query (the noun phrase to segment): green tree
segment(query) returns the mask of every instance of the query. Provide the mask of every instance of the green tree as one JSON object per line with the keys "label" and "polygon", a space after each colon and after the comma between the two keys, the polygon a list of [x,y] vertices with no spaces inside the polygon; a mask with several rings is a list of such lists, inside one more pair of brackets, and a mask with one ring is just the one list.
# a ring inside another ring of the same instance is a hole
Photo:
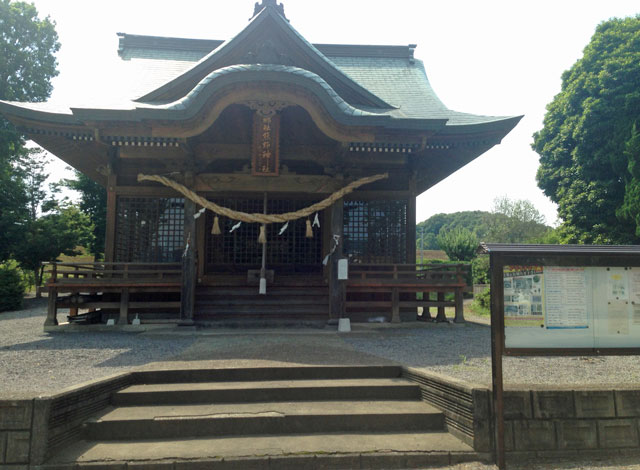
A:
{"label": "green tree", "polygon": [[463,228],[452,229],[454,230],[441,231],[438,237],[438,242],[440,249],[442,249],[452,261],[470,261],[476,256],[476,252],[479,244],[476,235],[468,230]]}
{"label": "green tree", "polygon": [[[60,48],[54,22],[47,18],[41,20],[33,4],[0,0],[0,99],[20,101],[44,101],[52,91],[51,78],[57,75],[55,54]],[[20,241],[20,236],[29,217],[27,188],[28,184],[24,181],[23,160],[29,157],[29,152],[25,147],[25,140],[8,121],[0,117],[0,260],[7,259],[11,254],[13,246]]]}
{"label": "green tree", "polygon": [[84,213],[88,215],[94,228],[93,233],[94,237],[90,247],[91,253],[97,258],[101,258],[104,252],[106,228],[106,212],[107,198],[106,189],[80,172],[75,171],[75,179],[64,180],[63,184],[69,188],[79,192],[81,196],[79,207]]}
{"label": "green tree", "polygon": [[512,200],[505,196],[495,198],[488,231],[486,237],[488,242],[501,243],[523,243],[530,242],[546,233],[550,229],[545,224],[545,218],[535,207],[529,200]]}
{"label": "green tree", "polygon": [[29,222],[23,234],[22,241],[15,249],[14,254],[15,258],[20,264],[22,268],[32,271],[34,275],[37,295],[42,282],[42,271],[41,262],[51,262],[56,261],[61,254],[73,256],[81,253],[76,249],[80,246],[89,246],[93,238],[93,229],[89,217],[73,205],[60,206],[52,201],[45,203],[43,209],[49,213]]}
{"label": "green tree", "polygon": [[559,207],[559,215],[563,222],[560,231],[564,241],[576,243],[638,243],[640,239],[638,212],[640,205],[640,190],[638,182],[638,147],[637,126],[640,121],[640,15],[623,19],[612,19],[600,24],[580,59],[567,71],[563,73],[561,91],[547,107],[543,128],[534,135],[533,149],[540,155],[540,165],[537,176],[539,186]]}

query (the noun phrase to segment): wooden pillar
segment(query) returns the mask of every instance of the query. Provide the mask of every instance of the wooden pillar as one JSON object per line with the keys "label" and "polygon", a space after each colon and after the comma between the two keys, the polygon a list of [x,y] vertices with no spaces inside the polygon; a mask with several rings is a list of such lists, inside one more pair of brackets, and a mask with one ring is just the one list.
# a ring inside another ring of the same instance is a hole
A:
{"label": "wooden pillar", "polygon": [[337,280],[338,274],[338,260],[343,256],[343,208],[344,204],[343,199],[338,199],[331,207],[331,230],[330,243],[328,249],[331,250],[335,244],[334,239],[335,236],[339,237],[337,245],[329,260],[330,270],[329,288],[330,292],[330,318],[335,319],[343,317],[345,313],[345,282]]}
{"label": "wooden pillar", "polygon": [[197,238],[196,221],[194,217],[196,210],[196,204],[190,200],[185,198],[184,207],[184,215],[185,219],[184,232],[184,238],[185,242],[182,260],[182,276],[181,299],[180,325],[193,325],[194,321],[195,299],[195,291],[197,275],[196,254]]}
{"label": "wooden pillar", "polygon": [[106,262],[113,262],[115,258],[115,241],[116,219],[116,212],[117,200],[116,191],[117,177],[112,169],[108,176],[107,191],[107,207],[106,222],[105,245],[104,258]]}
{"label": "wooden pillar", "polygon": [[391,323],[400,323],[401,321],[400,317],[399,298],[399,289],[396,287],[392,287],[392,312]]}
{"label": "wooden pillar", "polygon": [[416,264],[416,251],[417,247],[416,244],[416,177],[414,172],[409,180],[409,192],[407,204],[406,237],[406,264]]}
{"label": "wooden pillar", "polygon": [[[437,312],[436,321],[439,322],[445,322],[447,321],[445,311],[445,306],[443,305],[437,307]],[[439,291],[437,293],[437,302],[442,303],[445,301],[445,292]]]}
{"label": "wooden pillar", "polygon": [[118,325],[128,325],[129,299],[129,288],[123,288],[121,292],[120,301],[120,307]]}
{"label": "wooden pillar", "polygon": [[58,326],[57,315],[57,289],[51,286],[48,291],[48,308],[47,317],[45,321],[44,326]]}
{"label": "wooden pillar", "polygon": [[455,315],[454,322],[459,323],[465,323],[464,316],[463,306],[464,308],[463,289],[461,288],[456,288],[455,295]]}

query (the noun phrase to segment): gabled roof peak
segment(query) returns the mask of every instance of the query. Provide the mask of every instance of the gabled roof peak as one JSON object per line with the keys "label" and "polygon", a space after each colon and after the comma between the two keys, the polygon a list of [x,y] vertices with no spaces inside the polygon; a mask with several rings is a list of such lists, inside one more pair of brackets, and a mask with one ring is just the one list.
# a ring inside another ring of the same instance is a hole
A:
{"label": "gabled roof peak", "polygon": [[277,0],[261,0],[261,3],[256,2],[255,5],[253,14],[252,19],[265,8],[272,8],[279,13],[282,17],[288,21],[285,15],[284,10],[284,6],[281,2],[281,4],[277,4]]}

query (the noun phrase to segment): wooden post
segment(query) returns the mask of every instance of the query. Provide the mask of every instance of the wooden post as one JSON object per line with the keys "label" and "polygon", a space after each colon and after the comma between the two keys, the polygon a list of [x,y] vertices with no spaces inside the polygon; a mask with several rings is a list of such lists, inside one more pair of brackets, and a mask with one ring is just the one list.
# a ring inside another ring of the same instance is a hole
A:
{"label": "wooden post", "polygon": [[454,323],[465,323],[464,314],[464,305],[463,292],[463,288],[459,287],[455,289],[455,314]]}
{"label": "wooden post", "polygon": [[[437,312],[436,321],[439,322],[445,322],[447,321],[445,311],[445,305],[441,305],[437,307]],[[437,302],[443,303],[445,300],[445,293],[441,291],[437,291]]]}
{"label": "wooden post", "polygon": [[48,291],[48,311],[44,326],[58,326],[57,315],[57,289],[54,287],[50,287]]}
{"label": "wooden post", "polygon": [[113,262],[115,258],[115,241],[116,219],[116,210],[117,200],[116,191],[117,177],[113,172],[108,175],[107,192],[107,207],[106,222],[105,245],[105,250],[104,254],[105,262]]}
{"label": "wooden post", "polygon": [[196,231],[196,221],[194,217],[196,211],[195,203],[190,200],[185,198],[184,205],[185,229],[185,248],[182,258],[182,277],[181,298],[180,325],[187,326],[194,324],[195,296],[195,292],[197,273],[197,268],[195,259]]}
{"label": "wooden post", "polygon": [[414,172],[409,181],[409,194],[407,202],[406,227],[406,264],[416,264],[416,252],[417,248],[416,243],[416,180]]}
{"label": "wooden post", "polygon": [[[455,315],[454,322],[459,323],[464,323],[464,308],[463,287],[457,287],[455,293]],[[466,281],[463,277],[462,272],[463,266],[459,264],[456,268],[456,283],[460,284],[464,283],[466,286]]]}
{"label": "wooden post", "polygon": [[330,318],[336,319],[344,316],[345,312],[345,290],[344,281],[338,281],[338,260],[343,256],[343,208],[344,204],[343,199],[338,199],[331,207],[331,239],[328,251],[334,246],[333,236],[339,237],[336,249],[329,259],[330,271]]}
{"label": "wooden post", "polygon": [[50,285],[48,292],[48,308],[47,317],[44,326],[58,326],[57,315],[57,289],[53,286],[57,280],[57,264],[52,262],[51,276],[49,280]]}
{"label": "wooden post", "polygon": [[128,325],[129,299],[129,288],[123,288],[121,292],[120,301],[120,307],[118,325]]}
{"label": "wooden post", "polygon": [[391,323],[400,323],[399,297],[399,289],[396,287],[392,287],[392,314]]}

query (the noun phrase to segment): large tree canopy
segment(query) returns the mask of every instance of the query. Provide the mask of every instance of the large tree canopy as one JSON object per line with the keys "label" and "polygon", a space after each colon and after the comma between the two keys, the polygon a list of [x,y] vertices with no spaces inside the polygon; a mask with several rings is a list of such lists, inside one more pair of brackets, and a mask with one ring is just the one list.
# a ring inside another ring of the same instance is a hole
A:
{"label": "large tree canopy", "polygon": [[621,19],[612,19],[599,25],[580,59],[567,71],[563,73],[561,91],[548,106],[543,129],[535,134],[533,148],[540,156],[540,165],[537,176],[539,186],[559,207],[559,215],[562,220],[561,233],[565,242],[603,243],[639,243],[640,239],[640,141],[637,134],[640,124],[640,16]]}
{"label": "large tree canopy", "polygon": [[[51,78],[57,75],[55,54],[60,47],[54,23],[48,18],[40,20],[33,4],[0,0],[0,99],[22,101],[44,101],[52,91]],[[0,261],[10,256],[14,244],[19,242],[31,215],[28,172],[25,166],[31,158],[30,152],[24,147],[24,139],[8,121],[0,117]]]}

